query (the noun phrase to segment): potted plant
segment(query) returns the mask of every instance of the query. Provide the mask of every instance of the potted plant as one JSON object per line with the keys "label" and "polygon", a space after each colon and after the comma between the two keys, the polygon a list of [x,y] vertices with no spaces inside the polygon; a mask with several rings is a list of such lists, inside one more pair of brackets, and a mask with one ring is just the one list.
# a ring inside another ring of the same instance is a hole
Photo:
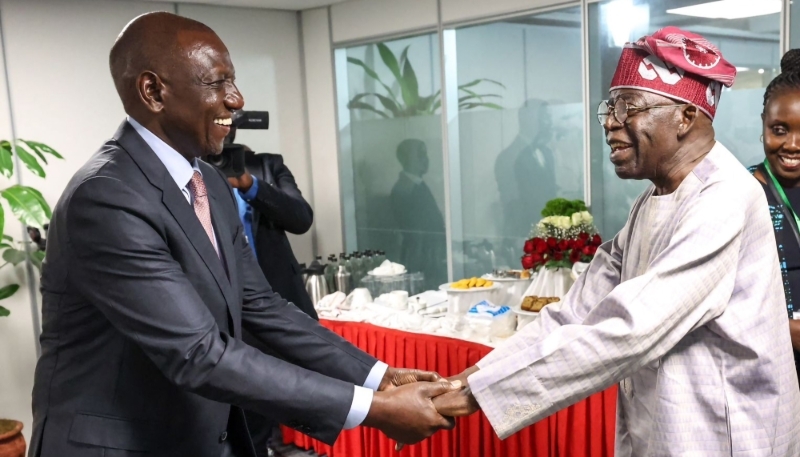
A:
{"label": "potted plant", "polygon": [[[383,43],[378,43],[377,47],[382,61],[392,74],[395,80],[394,84],[399,88],[399,94],[388,85],[382,81],[376,71],[360,59],[349,57],[348,62],[362,68],[369,77],[377,81],[387,94],[367,92],[357,94],[348,102],[348,108],[352,110],[363,110],[373,112],[384,118],[391,118],[408,117],[427,114],[435,114],[441,106],[441,89],[428,96],[422,96],[419,92],[418,79],[411,63],[407,58],[409,45],[402,52],[399,58]],[[468,110],[480,107],[495,109],[503,109],[500,105],[485,100],[493,98],[498,99],[503,97],[498,94],[483,94],[476,92],[476,86],[482,83],[492,84],[505,88],[502,83],[489,79],[481,78],[458,86],[459,96],[458,102],[459,110]],[[365,102],[370,98],[379,102],[380,106]]]}
{"label": "potted plant", "polygon": [[[0,232],[2,236],[0,243],[0,255],[5,263],[0,264],[0,269],[8,265],[15,266],[28,259],[36,268],[40,270],[44,255],[44,244],[40,234],[46,227],[52,214],[49,206],[39,191],[31,187],[16,184],[1,190],[0,195],[7,205],[0,204]],[[7,178],[12,178],[14,171],[13,155],[16,154],[20,161],[32,172],[43,179],[46,175],[42,163],[47,164],[47,156],[63,159],[61,155],[49,146],[38,142],[18,139],[15,145],[6,140],[0,140],[0,174]],[[23,424],[17,420],[0,419],[0,457],[24,457],[26,445],[22,433]],[[25,225],[33,241],[16,241],[6,233],[6,205],[15,218]],[[0,287],[0,300],[4,300],[14,295],[21,286],[13,283]],[[0,304],[0,317],[8,317],[12,311]]]}

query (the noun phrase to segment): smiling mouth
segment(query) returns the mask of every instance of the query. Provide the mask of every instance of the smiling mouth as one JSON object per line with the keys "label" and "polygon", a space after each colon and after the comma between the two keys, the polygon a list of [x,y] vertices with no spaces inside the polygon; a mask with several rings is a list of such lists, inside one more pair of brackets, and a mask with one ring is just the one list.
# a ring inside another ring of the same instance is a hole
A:
{"label": "smiling mouth", "polygon": [[778,157],[780,164],[786,168],[796,168],[800,167],[800,156],[791,157],[780,155]]}
{"label": "smiling mouth", "polygon": [[232,118],[216,118],[218,119],[214,119],[214,123],[221,126],[230,127],[232,124]]}
{"label": "smiling mouth", "polygon": [[610,160],[613,162],[619,161],[622,155],[626,153],[633,148],[632,144],[618,141],[609,141],[608,144],[611,148]]}

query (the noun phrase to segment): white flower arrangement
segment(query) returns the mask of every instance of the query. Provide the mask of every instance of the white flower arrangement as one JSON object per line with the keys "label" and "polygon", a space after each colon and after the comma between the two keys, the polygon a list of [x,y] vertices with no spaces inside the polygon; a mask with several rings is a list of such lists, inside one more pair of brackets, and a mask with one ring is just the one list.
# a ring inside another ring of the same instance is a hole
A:
{"label": "white flower arrangement", "polygon": [[587,233],[591,235],[597,233],[597,229],[593,224],[593,216],[587,211],[574,212],[571,216],[551,216],[545,217],[538,222],[531,234],[531,238],[536,237],[546,238],[551,237],[558,239],[574,239],[578,237],[580,233]]}

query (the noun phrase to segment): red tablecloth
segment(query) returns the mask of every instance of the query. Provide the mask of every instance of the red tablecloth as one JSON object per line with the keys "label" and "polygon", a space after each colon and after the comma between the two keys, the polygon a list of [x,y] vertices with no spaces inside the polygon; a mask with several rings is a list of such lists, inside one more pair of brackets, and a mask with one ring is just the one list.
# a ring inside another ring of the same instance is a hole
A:
{"label": "red tablecloth", "polygon": [[[399,453],[399,457],[514,457],[521,456],[554,457],[558,456],[595,457],[613,456],[616,402],[616,386],[603,392],[598,393],[539,422],[502,441],[498,439],[489,422],[482,413],[459,419],[454,430],[441,432],[415,446],[408,446]],[[365,324],[321,320],[322,324],[372,355],[392,366],[416,368],[435,371],[444,376],[455,375],[473,365],[490,352],[491,348],[478,344],[455,339],[404,332]],[[283,426],[284,442],[331,457],[398,457],[393,444],[385,435],[374,429],[361,427],[342,432],[334,446],[329,446]]]}

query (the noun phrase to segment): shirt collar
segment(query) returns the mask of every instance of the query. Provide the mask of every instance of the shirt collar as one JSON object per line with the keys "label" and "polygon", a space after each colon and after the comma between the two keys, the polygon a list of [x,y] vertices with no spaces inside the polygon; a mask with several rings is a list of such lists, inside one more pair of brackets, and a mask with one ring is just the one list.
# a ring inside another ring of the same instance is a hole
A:
{"label": "shirt collar", "polygon": [[177,151],[131,117],[128,115],[127,120],[153,151],[164,165],[176,184],[181,189],[186,188],[195,171],[201,172],[196,158],[190,163]]}
{"label": "shirt collar", "polygon": [[420,177],[409,173],[404,170],[404,171],[401,172],[410,180],[411,180],[413,184],[419,185],[423,183],[423,179]]}

